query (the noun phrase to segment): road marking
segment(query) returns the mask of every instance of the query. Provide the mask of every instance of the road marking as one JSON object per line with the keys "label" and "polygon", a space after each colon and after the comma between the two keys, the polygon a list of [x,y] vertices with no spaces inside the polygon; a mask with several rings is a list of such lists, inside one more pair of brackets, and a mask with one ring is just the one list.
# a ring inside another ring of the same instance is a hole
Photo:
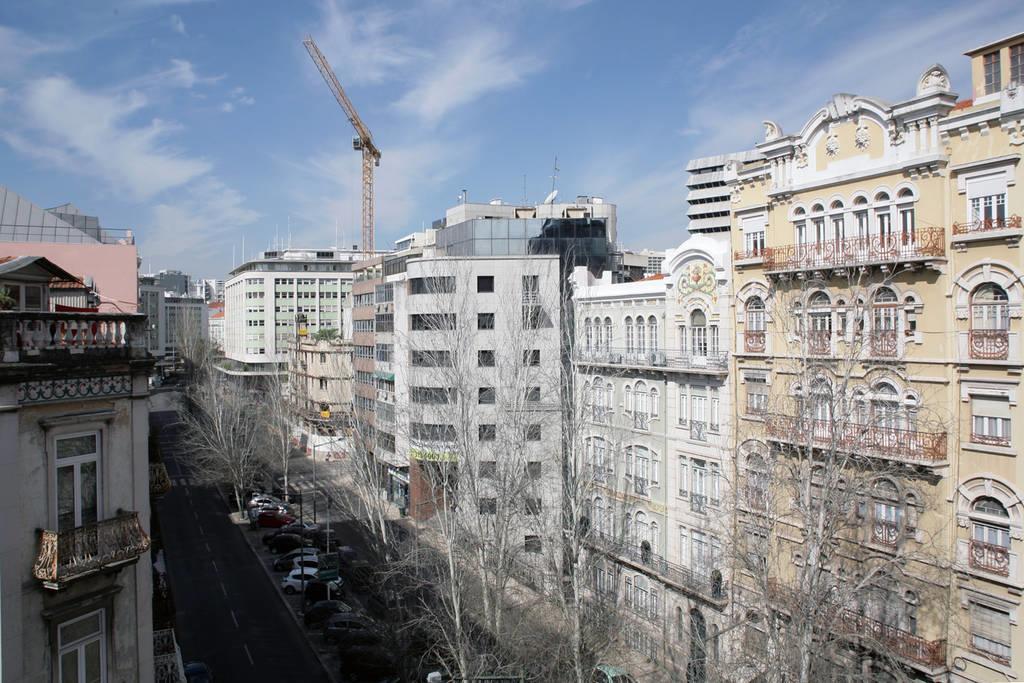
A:
{"label": "road marking", "polygon": [[254,666],[254,662],[248,647],[247,644],[243,644],[244,649],[247,656],[249,660],[251,666]]}
{"label": "road marking", "polygon": [[205,533],[202,526],[200,525],[197,526],[200,535],[205,535]]}
{"label": "road marking", "polygon": [[210,553],[211,551],[210,547],[208,543],[209,542],[204,542],[204,546],[205,546],[207,552]]}
{"label": "road marking", "polygon": [[218,570],[217,564],[215,560],[211,559],[211,562],[213,566],[215,572],[219,573],[219,568]]}
{"label": "road marking", "polygon": [[193,515],[197,522],[199,520],[198,515],[196,510],[193,510]]}
{"label": "road marking", "polygon": [[230,612],[233,621],[236,628],[239,628],[239,624],[236,617],[235,613],[231,609]]}
{"label": "road marking", "polygon": [[220,586],[225,597],[228,597],[228,593],[227,593],[225,585],[224,585],[223,581],[220,581]]}

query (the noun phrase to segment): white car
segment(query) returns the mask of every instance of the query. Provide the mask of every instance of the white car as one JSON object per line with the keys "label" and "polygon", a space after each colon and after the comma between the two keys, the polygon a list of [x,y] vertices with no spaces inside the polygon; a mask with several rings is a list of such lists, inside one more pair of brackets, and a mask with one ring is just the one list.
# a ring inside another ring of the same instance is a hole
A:
{"label": "white car", "polygon": [[295,562],[300,559],[317,561],[319,557],[319,553],[316,548],[308,547],[302,547],[288,552],[275,559],[273,566],[276,571],[290,571],[298,566]]}
{"label": "white car", "polygon": [[307,584],[318,578],[318,570],[311,568],[298,568],[290,571],[288,575],[281,579],[281,586],[284,592],[288,594],[293,594],[302,592],[304,588],[303,581]]}

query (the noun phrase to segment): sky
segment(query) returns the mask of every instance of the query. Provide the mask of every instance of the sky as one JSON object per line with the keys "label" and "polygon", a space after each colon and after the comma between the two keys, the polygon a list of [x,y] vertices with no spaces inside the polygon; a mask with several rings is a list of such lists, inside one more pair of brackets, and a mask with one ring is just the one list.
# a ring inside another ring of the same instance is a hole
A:
{"label": "sky", "polygon": [[618,205],[618,240],[629,248],[671,249],[685,239],[685,165],[693,157],[751,148],[761,140],[763,119],[777,121],[786,132],[799,129],[837,91],[896,101],[913,96],[920,73],[937,61],[949,70],[954,90],[969,96],[969,65],[963,51],[1024,29],[1024,4],[1018,1],[750,2],[708,3],[636,0],[442,0],[370,2],[351,0],[287,1],[90,0],[86,2],[4,0],[0,7],[0,183],[45,207],[71,202],[109,227],[134,230],[145,271],[176,267],[199,277],[223,277],[233,265],[277,244],[311,248],[359,242],[361,156],[351,148],[352,128],[301,44],[307,33],[315,38],[383,153],[376,177],[376,245],[381,248],[441,217],[465,189],[470,201],[540,202],[555,184],[563,198],[594,194]]}

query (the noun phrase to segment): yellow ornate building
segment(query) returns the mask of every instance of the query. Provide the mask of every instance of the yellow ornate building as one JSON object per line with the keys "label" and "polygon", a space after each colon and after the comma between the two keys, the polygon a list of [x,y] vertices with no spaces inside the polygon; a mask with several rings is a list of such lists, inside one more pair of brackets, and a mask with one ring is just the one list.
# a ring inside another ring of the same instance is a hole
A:
{"label": "yellow ornate building", "polygon": [[[729,191],[735,328],[732,365],[738,470],[736,537],[748,544],[737,553],[737,605],[766,595],[794,630],[806,602],[838,637],[834,656],[874,676],[896,671],[921,680],[1014,681],[1024,676],[1024,640],[1020,630],[1024,535],[1024,502],[1019,451],[1024,439],[1021,399],[1024,263],[1021,246],[1024,187],[1017,181],[1024,142],[1024,33],[971,50],[972,91],[959,98],[941,64],[924,69],[913,96],[896,104],[849,94],[836,94],[793,135],[766,120],[764,140],[753,150],[727,157],[707,175],[721,175]],[[806,485],[795,483],[796,496],[771,495],[772,471],[804,458]],[[805,527],[823,506],[822,491],[841,499],[833,512],[840,520],[835,540]],[[767,637],[753,605],[747,636]],[[824,540],[819,572],[806,570],[817,555],[810,539]],[[773,542],[755,550],[770,526]],[[814,628],[816,642],[830,638]]]}

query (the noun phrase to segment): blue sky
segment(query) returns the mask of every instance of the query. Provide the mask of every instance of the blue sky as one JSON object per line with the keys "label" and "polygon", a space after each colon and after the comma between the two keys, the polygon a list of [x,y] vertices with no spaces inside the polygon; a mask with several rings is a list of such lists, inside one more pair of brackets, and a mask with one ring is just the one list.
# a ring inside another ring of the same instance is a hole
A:
{"label": "blue sky", "polygon": [[377,245],[384,245],[442,215],[464,187],[471,199],[521,201],[537,201],[550,191],[553,158],[557,153],[562,196],[595,193],[619,205],[619,240],[631,247],[671,248],[685,238],[685,163],[691,157],[749,147],[760,139],[762,119],[776,119],[786,131],[798,128],[836,91],[896,99],[912,96],[918,75],[935,61],[949,68],[955,91],[969,93],[967,48],[1024,29],[1024,3],[999,0],[988,2],[760,2],[702,3],[593,0],[437,0],[369,3],[350,0],[231,2],[6,0],[0,7],[0,182],[45,207],[71,201],[110,227],[135,229],[145,268],[181,268],[203,277],[222,275],[241,257],[243,234],[248,255],[289,234],[294,246],[332,245],[337,223],[345,244],[359,241],[359,155],[351,149],[351,128],[301,45],[302,36],[312,33],[384,152],[377,178]]}

